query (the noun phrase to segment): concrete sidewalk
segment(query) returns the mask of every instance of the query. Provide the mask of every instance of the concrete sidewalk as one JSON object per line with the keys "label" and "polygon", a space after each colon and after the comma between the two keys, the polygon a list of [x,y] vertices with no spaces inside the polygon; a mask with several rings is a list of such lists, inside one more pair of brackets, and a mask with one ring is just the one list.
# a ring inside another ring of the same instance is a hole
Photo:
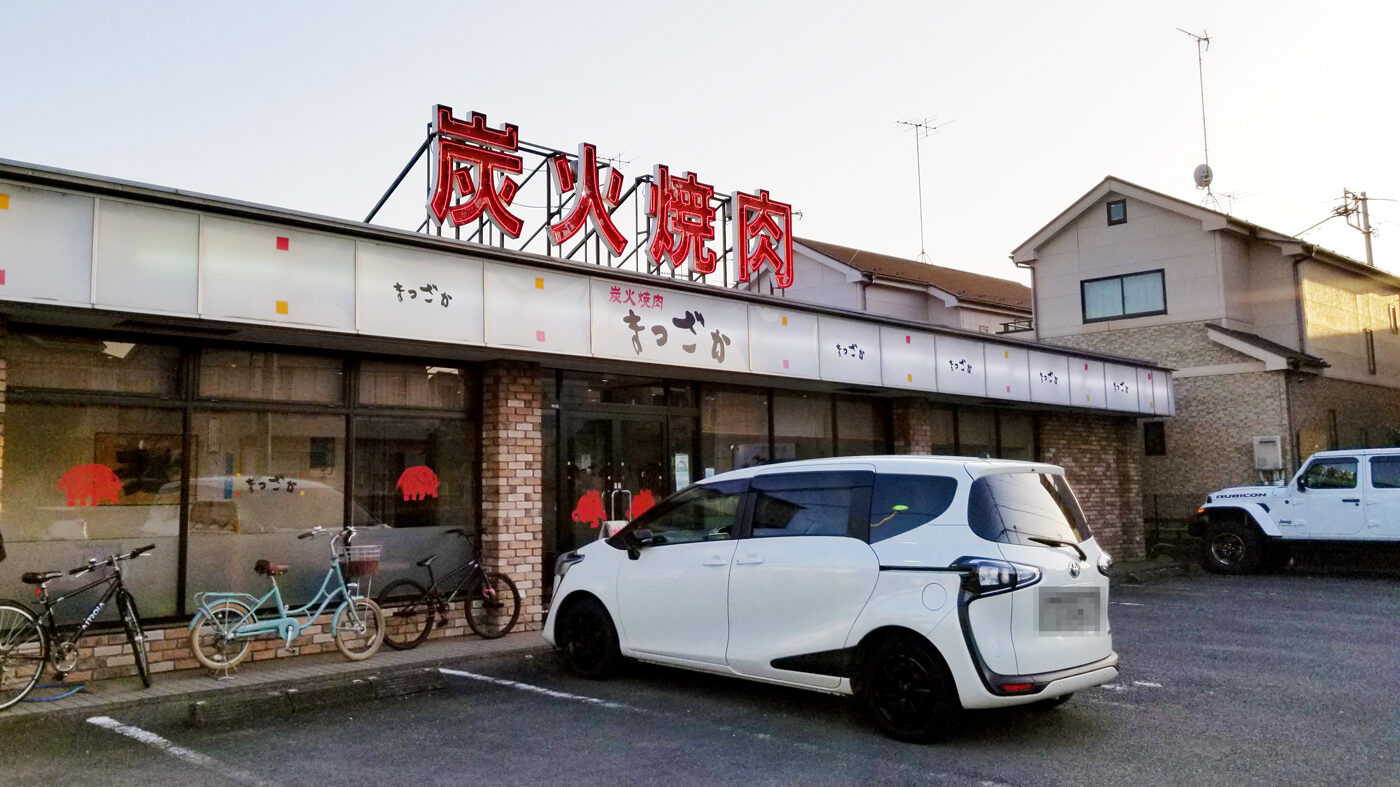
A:
{"label": "concrete sidewalk", "polygon": [[[250,713],[286,715],[308,708],[361,700],[380,699],[436,689],[441,682],[436,667],[497,657],[549,652],[549,647],[538,631],[512,633],[494,641],[465,637],[429,640],[413,650],[395,651],[386,646],[365,662],[350,662],[337,652],[286,659],[276,659],[239,665],[228,679],[220,679],[205,668],[153,674],[151,688],[143,688],[138,677],[87,682],[82,691],[57,701],[30,701],[64,692],[67,688],[35,689],[26,700],[0,712],[0,733],[9,725],[52,719],[81,718],[134,708],[148,709],[156,705],[161,713],[186,717],[197,726],[235,720]],[[52,681],[52,672],[44,680]]]}

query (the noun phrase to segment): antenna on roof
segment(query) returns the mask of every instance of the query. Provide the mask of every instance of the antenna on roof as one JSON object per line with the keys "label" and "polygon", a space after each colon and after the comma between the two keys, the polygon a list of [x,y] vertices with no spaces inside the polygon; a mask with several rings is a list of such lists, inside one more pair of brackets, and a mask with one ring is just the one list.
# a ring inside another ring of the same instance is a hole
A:
{"label": "antenna on roof", "polygon": [[927,136],[933,131],[952,122],[933,125],[937,118],[925,118],[920,121],[897,121],[897,124],[912,129],[916,144],[916,170],[918,186],[918,195],[920,234],[920,252],[916,259],[920,262],[926,263],[931,262],[926,252],[925,239],[923,205],[920,139]]}
{"label": "antenna on roof", "polygon": [[1218,211],[1219,203],[1211,191],[1211,185],[1213,181],[1213,171],[1209,164],[1208,142],[1204,92],[1203,69],[1203,53],[1210,48],[1211,39],[1207,31],[1196,34],[1181,28],[1176,28],[1196,42],[1198,53],[1198,76],[1202,121],[1204,163],[1196,167],[1193,176],[1196,187],[1205,191],[1207,195],[1202,199],[1203,204],[1213,204]]}

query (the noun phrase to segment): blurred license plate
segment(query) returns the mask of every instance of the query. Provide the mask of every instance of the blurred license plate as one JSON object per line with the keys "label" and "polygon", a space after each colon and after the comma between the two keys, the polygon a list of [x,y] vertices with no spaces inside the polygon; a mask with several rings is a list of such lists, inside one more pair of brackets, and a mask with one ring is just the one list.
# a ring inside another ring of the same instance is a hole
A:
{"label": "blurred license plate", "polygon": [[1095,588],[1040,588],[1037,599],[1037,632],[1043,635],[1089,635],[1102,633],[1102,592]]}

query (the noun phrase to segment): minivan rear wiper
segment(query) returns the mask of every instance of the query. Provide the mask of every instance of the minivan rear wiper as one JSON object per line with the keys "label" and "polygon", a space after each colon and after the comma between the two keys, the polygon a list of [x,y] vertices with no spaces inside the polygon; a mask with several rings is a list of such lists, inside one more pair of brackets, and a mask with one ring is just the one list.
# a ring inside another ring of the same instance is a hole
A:
{"label": "minivan rear wiper", "polygon": [[1053,547],[1058,547],[1063,546],[1072,548],[1079,556],[1082,561],[1087,562],[1087,555],[1078,544],[1072,542],[1048,538],[1034,537],[1028,537],[1031,541]]}

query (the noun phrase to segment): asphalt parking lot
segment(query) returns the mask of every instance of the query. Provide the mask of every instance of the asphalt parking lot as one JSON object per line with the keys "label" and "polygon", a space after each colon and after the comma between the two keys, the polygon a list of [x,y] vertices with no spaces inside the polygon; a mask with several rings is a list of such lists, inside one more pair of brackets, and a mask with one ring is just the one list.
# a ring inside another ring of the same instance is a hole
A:
{"label": "asphalt parking lot", "polygon": [[966,784],[985,785],[1106,784],[1400,784],[1400,582],[1393,578],[1292,573],[1251,577],[1185,576],[1116,589],[1109,612],[1123,666],[1119,682],[1082,693],[1056,711],[1013,710],[970,714],[954,735],[937,745],[913,746],[884,739],[842,698],[641,665],[617,681],[589,682],[566,676],[551,655],[506,658],[447,668],[444,690],[400,699],[336,706],[288,718],[250,720],[198,729],[152,711],[117,712],[111,722],[52,721],[6,730],[0,748],[6,783],[21,784],[344,784],[576,783],[581,784]]}

